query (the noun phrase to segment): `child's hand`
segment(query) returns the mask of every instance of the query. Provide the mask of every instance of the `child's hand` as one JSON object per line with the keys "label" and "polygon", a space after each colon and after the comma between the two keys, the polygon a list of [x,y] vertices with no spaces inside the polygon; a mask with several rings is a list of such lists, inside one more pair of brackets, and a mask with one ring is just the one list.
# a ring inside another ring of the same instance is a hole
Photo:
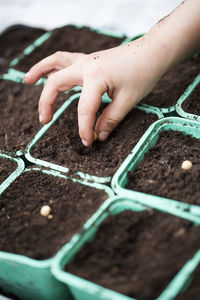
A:
{"label": "child's hand", "polygon": [[[94,142],[94,129],[100,141],[104,141],[131,109],[145,96],[149,93],[160,78],[167,70],[180,61],[199,50],[200,42],[200,37],[199,33],[200,27],[200,9],[199,0],[186,0],[168,16],[157,24],[144,36],[137,40],[115,48],[86,55],[80,53],[58,52],[46,58],[31,68],[24,78],[27,83],[34,83],[42,76],[46,74],[49,76],[40,98],[39,103],[39,110],[40,120],[43,124],[47,123],[52,119],[53,113],[53,106],[59,93],[68,90],[77,85],[82,85],[83,89],[81,95],[78,106],[78,113],[79,133],[84,145],[89,146]],[[112,99],[112,103],[107,106],[96,122],[96,115],[101,103],[101,97],[106,91]]]}
{"label": "child's hand", "polygon": [[[111,49],[94,53],[88,55],[76,53],[58,52],[46,58],[31,68],[24,79],[28,83],[34,83],[45,74],[49,75],[39,101],[39,110],[40,120],[43,124],[47,123],[52,119],[53,113],[53,106],[59,93],[68,90],[77,85],[82,85],[83,89],[78,106],[78,111],[79,133],[84,145],[88,146],[92,144],[94,139],[94,129],[100,141],[104,141],[124,117],[133,107],[143,97],[150,91],[161,75],[160,68],[156,68],[156,56],[149,46],[147,50],[144,37],[134,42]],[[106,91],[112,99],[112,103],[108,105],[96,122],[96,114],[101,104],[101,97]]]}

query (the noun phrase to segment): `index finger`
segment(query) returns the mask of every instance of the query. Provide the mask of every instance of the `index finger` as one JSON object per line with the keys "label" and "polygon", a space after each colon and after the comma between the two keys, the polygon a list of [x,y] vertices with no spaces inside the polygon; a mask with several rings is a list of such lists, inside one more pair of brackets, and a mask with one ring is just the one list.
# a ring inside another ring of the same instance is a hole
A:
{"label": "index finger", "polygon": [[45,124],[51,121],[51,120],[53,116],[53,105],[55,102],[58,96],[59,92],[63,92],[70,89],[76,85],[81,85],[82,83],[82,76],[80,70],[81,69],[76,66],[78,65],[73,65],[69,67],[57,72],[53,74],[48,78],[46,83],[41,94],[39,102],[39,118],[41,123]]}
{"label": "index finger", "polygon": [[76,62],[84,56],[85,54],[80,53],[76,53],[64,52],[59,51],[43,59],[36,64],[32,67],[31,68],[27,74],[26,72],[25,79],[24,77],[25,82],[30,84],[34,83],[40,78],[56,69],[57,70],[61,70],[66,67]]}

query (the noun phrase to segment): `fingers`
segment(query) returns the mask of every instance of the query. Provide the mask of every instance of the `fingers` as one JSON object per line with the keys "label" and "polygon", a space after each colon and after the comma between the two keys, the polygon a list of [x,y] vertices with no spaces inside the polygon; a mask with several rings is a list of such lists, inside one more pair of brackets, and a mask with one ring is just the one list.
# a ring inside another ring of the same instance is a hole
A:
{"label": "fingers", "polygon": [[105,141],[111,133],[118,125],[131,109],[132,109],[133,105],[133,99],[127,99],[127,97],[121,96],[119,95],[113,99],[112,103],[107,106],[104,110],[100,117],[98,119],[96,123],[95,130],[97,133],[99,142],[100,141]]}
{"label": "fingers", "polygon": [[88,81],[84,82],[83,88],[80,99],[79,98],[78,111],[78,116],[79,134],[82,141],[85,146],[89,146],[93,143],[94,139],[94,127],[96,119],[96,114],[101,104],[102,98],[102,96],[106,90],[106,89],[103,85],[98,83],[93,80],[86,80]]}
{"label": "fingers", "polygon": [[45,58],[33,66],[26,75],[24,79],[26,83],[32,84],[34,83],[40,78],[46,74],[52,73],[56,70],[60,70],[76,62],[81,59],[85,56],[85,54],[79,53],[73,53],[57,51],[56,53]]}
{"label": "fingers", "polygon": [[53,116],[53,105],[55,102],[58,96],[59,92],[63,92],[70,89],[76,85],[81,85],[82,81],[80,69],[77,68],[75,64],[71,66],[55,73],[50,76],[47,81],[43,89],[39,102],[39,119],[42,124],[46,124],[46,123],[50,122]]}

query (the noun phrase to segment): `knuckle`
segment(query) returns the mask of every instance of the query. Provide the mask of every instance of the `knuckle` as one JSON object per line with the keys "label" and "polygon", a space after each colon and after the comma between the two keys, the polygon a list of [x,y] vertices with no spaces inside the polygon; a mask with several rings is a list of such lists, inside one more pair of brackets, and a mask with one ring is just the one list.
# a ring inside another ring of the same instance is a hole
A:
{"label": "knuckle", "polygon": [[110,131],[115,129],[117,125],[120,121],[120,120],[108,117],[104,117],[104,123],[106,128]]}
{"label": "knuckle", "polygon": [[54,57],[59,58],[61,58],[63,56],[63,52],[61,51],[57,51],[54,53]]}

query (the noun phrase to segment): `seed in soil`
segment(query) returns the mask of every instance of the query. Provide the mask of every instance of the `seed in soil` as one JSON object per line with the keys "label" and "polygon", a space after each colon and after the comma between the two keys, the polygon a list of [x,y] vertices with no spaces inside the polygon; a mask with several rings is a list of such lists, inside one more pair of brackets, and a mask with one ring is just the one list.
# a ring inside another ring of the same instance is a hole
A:
{"label": "seed in soil", "polygon": [[[112,133],[105,142],[95,141],[91,147],[84,147],[79,136],[77,114],[78,101],[73,101],[70,105],[56,121],[53,125],[38,142],[36,146],[31,151],[32,156],[53,163],[67,167],[73,172],[80,171],[96,176],[112,176],[122,163],[125,158],[130,154],[133,148],[151,124],[158,119],[157,115],[149,114],[136,108],[132,110]],[[106,104],[102,104],[100,112],[106,107]]]}
{"label": "seed in soil", "polygon": [[[8,252],[25,255],[32,258],[39,259],[46,259],[52,257],[65,243],[69,241],[74,234],[80,231],[83,225],[95,212],[99,207],[108,197],[104,191],[57,177],[51,175],[47,175],[36,171],[29,171],[20,175],[0,197],[0,251]],[[51,213],[45,217],[40,214],[40,208],[49,204],[51,208]],[[53,219],[51,216],[53,211]],[[9,216],[9,221],[6,217]]]}
{"label": "seed in soil", "polygon": [[40,213],[41,215],[46,217],[47,215],[48,217],[51,211],[51,207],[49,205],[45,205],[41,207]]}
{"label": "seed in soil", "polygon": [[[167,130],[169,131],[164,130],[160,134],[156,144],[148,150],[141,162],[137,166],[135,170],[128,172],[128,179],[129,181],[125,188],[144,193],[181,201],[186,203],[200,205],[200,200],[199,196],[200,190],[199,180],[200,176],[200,140],[190,135],[187,135],[179,131]],[[184,162],[183,167],[188,169],[184,171],[181,166],[182,162]],[[155,180],[154,185],[148,180]],[[190,163],[186,162],[190,160]]]}
{"label": "seed in soil", "polygon": [[190,170],[192,167],[192,162],[190,160],[187,160],[183,161],[183,162],[181,166],[182,169],[185,170]]}

